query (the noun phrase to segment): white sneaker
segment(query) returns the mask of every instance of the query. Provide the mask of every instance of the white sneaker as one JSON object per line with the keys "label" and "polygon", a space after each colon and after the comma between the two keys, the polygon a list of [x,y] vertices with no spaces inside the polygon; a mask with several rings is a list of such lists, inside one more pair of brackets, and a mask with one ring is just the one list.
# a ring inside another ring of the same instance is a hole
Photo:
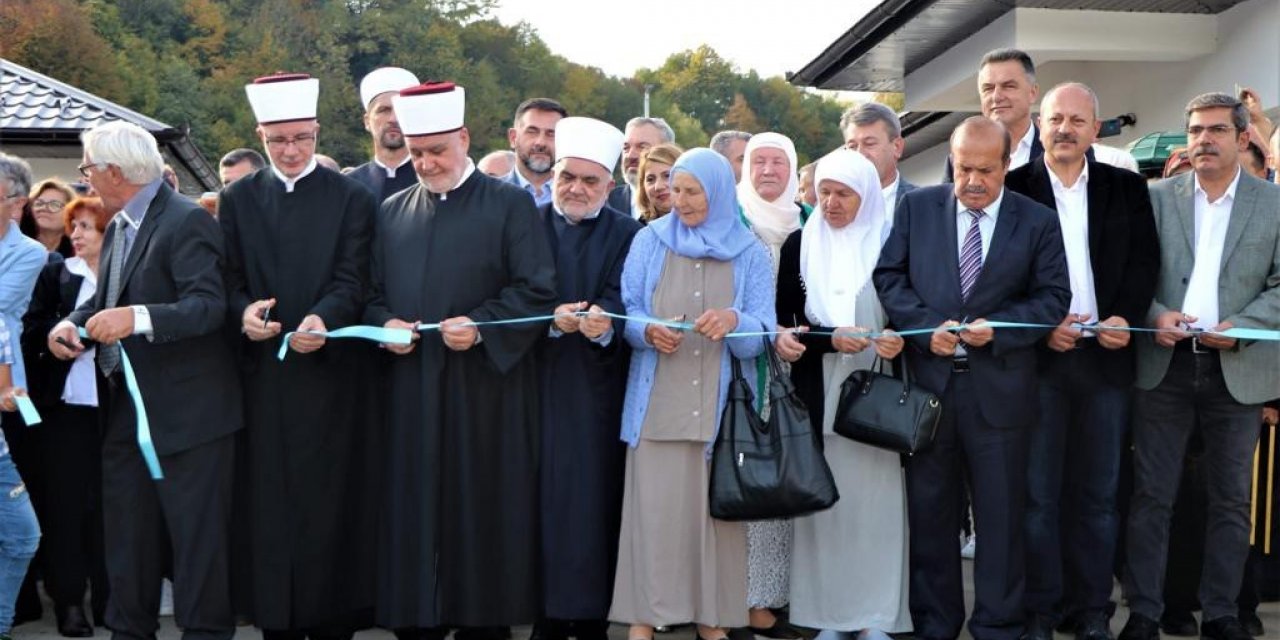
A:
{"label": "white sneaker", "polygon": [[972,535],[969,535],[965,541],[961,549],[961,557],[965,559],[972,559],[975,557],[976,549],[976,534]]}
{"label": "white sneaker", "polygon": [[168,579],[164,579],[162,583],[162,589],[159,616],[174,616],[173,586],[172,582]]}

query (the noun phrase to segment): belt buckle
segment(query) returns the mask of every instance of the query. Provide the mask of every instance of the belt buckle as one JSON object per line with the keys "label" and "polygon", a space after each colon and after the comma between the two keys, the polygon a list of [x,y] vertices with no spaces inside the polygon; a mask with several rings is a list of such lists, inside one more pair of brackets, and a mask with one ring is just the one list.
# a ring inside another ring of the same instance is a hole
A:
{"label": "belt buckle", "polygon": [[963,358],[954,358],[952,362],[953,366],[953,372],[958,373],[966,373],[970,371],[969,359],[965,357]]}
{"label": "belt buckle", "polygon": [[1211,353],[1210,349],[1202,346],[1202,344],[1198,335],[1193,335],[1191,338],[1191,349],[1192,353],[1200,355]]}

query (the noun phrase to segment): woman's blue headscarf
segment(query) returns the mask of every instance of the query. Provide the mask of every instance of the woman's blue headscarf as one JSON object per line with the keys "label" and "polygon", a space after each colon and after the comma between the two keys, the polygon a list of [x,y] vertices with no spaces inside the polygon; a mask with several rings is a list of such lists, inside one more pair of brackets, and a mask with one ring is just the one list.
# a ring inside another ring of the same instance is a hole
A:
{"label": "woman's blue headscarf", "polygon": [[672,167],[672,177],[681,172],[688,172],[702,185],[708,201],[708,214],[704,222],[696,227],[685,226],[676,207],[669,214],[648,225],[668,249],[683,257],[731,260],[757,241],[756,237],[740,220],[733,170],[724,157],[708,148],[694,148],[683,153]]}

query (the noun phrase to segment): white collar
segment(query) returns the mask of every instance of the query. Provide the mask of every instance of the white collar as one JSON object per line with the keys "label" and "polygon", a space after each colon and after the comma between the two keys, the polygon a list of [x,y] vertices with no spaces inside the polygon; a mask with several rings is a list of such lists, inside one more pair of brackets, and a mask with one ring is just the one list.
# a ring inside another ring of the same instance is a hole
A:
{"label": "white collar", "polygon": [[96,283],[96,275],[89,267],[86,260],[78,256],[74,256],[66,259],[64,263],[67,270],[73,274],[83,277]]}
{"label": "white collar", "polygon": [[410,163],[412,159],[410,154],[406,154],[402,160],[395,167],[391,167],[381,162],[376,155],[373,157],[372,162],[377,166],[385,170],[387,177],[394,177],[398,169]]}
{"label": "white collar", "polygon": [[1207,193],[1202,188],[1199,181],[1198,175],[1193,172],[1194,188],[1196,194],[1203,194],[1209,204],[1217,204],[1223,202],[1227,199],[1234,200],[1242,170],[1238,168],[1236,174],[1221,198],[1214,202],[1209,202]]}
{"label": "white collar", "polygon": [[1024,135],[1020,140],[1018,144],[1018,148],[1031,148],[1034,142],[1035,135],[1037,130],[1033,122],[1028,127]]}
{"label": "white collar", "polygon": [[[988,218],[994,221],[998,216],[1002,204],[1003,198],[1005,192],[1002,186],[1000,194],[993,202],[986,207],[982,209]],[[957,216],[967,214],[968,208],[957,198],[956,202],[957,206],[956,211]]]}
{"label": "white collar", "polygon": [[[474,161],[467,157],[467,165],[458,182],[447,192],[439,194],[441,200],[447,200],[447,194],[459,188],[474,173],[475,169]],[[426,183],[422,183],[424,187],[426,187]],[[431,192],[429,186],[427,191]]]}
{"label": "white collar", "polygon": [[[565,223],[571,226],[578,224],[571,221],[560,209],[558,205],[553,200],[552,205],[552,210],[564,219]],[[605,205],[603,203],[600,208],[597,209],[593,212],[584,216],[581,220],[588,220],[597,218]]]}
{"label": "white collar", "polygon": [[285,186],[287,193],[292,193],[297,182],[311,174],[317,168],[318,164],[313,154],[309,163],[299,175],[293,178],[288,178],[271,162],[271,169],[275,175]]}
{"label": "white collar", "polygon": [[1069,191],[1074,190],[1083,185],[1087,185],[1089,175],[1089,171],[1087,158],[1085,159],[1083,169],[1075,184],[1071,187],[1067,187],[1060,179],[1049,164],[1048,159],[1048,153],[1044,157],[1044,162],[1051,181],[1051,186],[1055,189],[1067,190]]}
{"label": "white collar", "polygon": [[893,182],[888,186],[882,188],[882,193],[885,194],[895,193],[899,187],[901,180],[901,176],[899,171],[895,170],[895,176]]}

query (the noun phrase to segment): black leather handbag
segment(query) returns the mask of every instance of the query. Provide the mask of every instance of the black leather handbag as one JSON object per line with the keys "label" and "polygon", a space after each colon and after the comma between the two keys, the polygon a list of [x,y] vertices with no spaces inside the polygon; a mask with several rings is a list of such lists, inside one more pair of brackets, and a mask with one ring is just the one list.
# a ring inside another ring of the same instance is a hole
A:
{"label": "black leather handbag", "polygon": [[737,358],[732,358],[733,375],[712,456],[709,503],[712,518],[730,521],[762,520],[793,517],[829,508],[839,499],[835,483],[804,405],[797,395],[789,377],[782,372],[771,344],[765,338],[765,349],[772,375],[768,390],[771,412],[766,422],[754,411],[754,396],[742,372],[742,366]]}
{"label": "black leather handbag", "polygon": [[911,455],[927,449],[932,443],[941,414],[941,406],[938,397],[925,390],[912,387],[907,367],[903,365],[901,379],[885,374],[881,359],[877,357],[870,370],[858,370],[851,373],[842,384],[838,406],[833,428],[836,433],[859,442],[904,454]]}

